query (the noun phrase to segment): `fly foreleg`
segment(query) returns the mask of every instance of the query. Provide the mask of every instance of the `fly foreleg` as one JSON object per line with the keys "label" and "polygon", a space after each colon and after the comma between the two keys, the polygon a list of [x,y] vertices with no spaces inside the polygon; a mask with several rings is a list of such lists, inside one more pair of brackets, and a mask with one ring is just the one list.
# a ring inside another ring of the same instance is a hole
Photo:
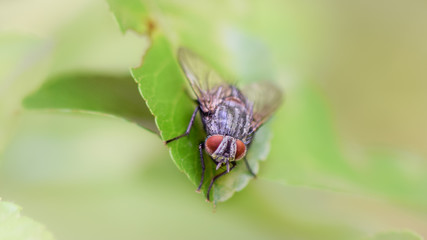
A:
{"label": "fly foreleg", "polygon": [[201,178],[199,185],[196,191],[199,192],[200,192],[200,190],[202,186],[204,180],[205,166],[204,162],[203,153],[204,144],[203,142],[199,144],[199,149],[201,164],[202,169]]}
{"label": "fly foreleg", "polygon": [[[227,170],[213,177],[210,183],[207,193],[207,201],[210,201],[210,192],[214,182],[215,182],[215,180],[229,172],[229,170],[228,172]],[[234,162],[231,162],[232,167],[231,165],[230,171],[236,166],[236,162],[232,161]]]}
{"label": "fly foreleg", "polygon": [[181,138],[188,135],[190,133],[191,127],[192,127],[196,116],[198,111],[199,111],[199,107],[197,106],[193,113],[188,126],[184,134],[178,136],[171,139],[165,141],[166,145],[167,144],[173,141]]}

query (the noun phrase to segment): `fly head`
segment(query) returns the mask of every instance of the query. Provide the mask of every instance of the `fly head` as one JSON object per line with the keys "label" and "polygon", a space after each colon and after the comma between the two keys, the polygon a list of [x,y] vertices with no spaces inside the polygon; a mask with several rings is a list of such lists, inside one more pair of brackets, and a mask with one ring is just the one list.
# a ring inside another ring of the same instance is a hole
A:
{"label": "fly head", "polygon": [[217,164],[216,169],[217,171],[221,166],[226,165],[227,167],[227,172],[231,171],[230,170],[230,162],[236,161],[241,159],[245,156],[246,152],[246,146],[241,140],[234,138],[230,136],[218,135],[211,135],[213,136],[208,136],[205,142],[205,148],[208,153],[214,160]]}

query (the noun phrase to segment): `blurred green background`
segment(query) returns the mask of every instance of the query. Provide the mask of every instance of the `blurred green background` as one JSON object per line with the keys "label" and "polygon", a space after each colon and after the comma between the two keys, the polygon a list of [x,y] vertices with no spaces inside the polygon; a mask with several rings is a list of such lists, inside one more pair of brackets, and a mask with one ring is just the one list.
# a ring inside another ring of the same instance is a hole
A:
{"label": "blurred green background", "polygon": [[[108,76],[130,78],[129,68],[139,66],[143,55],[151,41],[145,36],[131,30],[122,34],[108,3],[104,1],[7,0],[0,2],[0,196],[3,201],[13,202],[22,207],[22,214],[42,224],[58,239],[369,239],[378,233],[392,231],[410,231],[427,238],[427,110],[427,2],[414,0],[368,1],[296,1],[292,0],[242,1],[204,1],[176,0],[144,1],[148,14],[174,44],[185,43],[215,63],[218,69],[240,79],[259,80],[263,78],[274,78],[286,92],[286,101],[269,126],[273,133],[269,158],[260,164],[259,177],[230,199],[214,208],[195,192],[195,188],[172,162],[167,149],[157,135],[123,119],[75,111],[29,110],[22,107],[23,99],[55,76],[85,72]],[[99,94],[104,88],[100,86],[92,92]],[[135,29],[144,32],[143,23]],[[123,16],[134,16],[127,11]],[[109,1],[113,10],[115,1]]]}

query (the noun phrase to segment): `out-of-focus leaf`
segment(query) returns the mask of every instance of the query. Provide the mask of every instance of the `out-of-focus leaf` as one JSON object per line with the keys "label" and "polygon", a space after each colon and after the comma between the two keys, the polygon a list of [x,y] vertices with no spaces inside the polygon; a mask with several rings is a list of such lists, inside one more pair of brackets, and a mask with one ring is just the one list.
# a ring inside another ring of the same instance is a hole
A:
{"label": "out-of-focus leaf", "polygon": [[94,113],[106,114],[125,119],[135,123],[153,132],[157,132],[153,118],[140,96],[137,89],[137,85],[130,76],[124,76],[116,77],[97,74],[85,74],[73,74],[57,76],[49,80],[36,92],[24,99],[23,103],[25,107],[32,109],[46,109],[72,111],[84,111]]}
{"label": "out-of-focus leaf", "polygon": [[331,186],[335,177],[342,176],[346,178],[352,178],[349,174],[349,168],[343,160],[342,155],[338,147],[332,127],[330,123],[331,119],[322,98],[315,89],[311,86],[306,85],[287,91],[285,106],[281,109],[276,116],[276,121],[273,127],[276,133],[273,140],[272,149],[270,156],[271,161],[262,172],[262,176],[284,181],[291,184],[305,184],[319,186]]}
{"label": "out-of-focus leaf", "polygon": [[14,34],[6,34],[2,33],[0,36],[0,52],[2,53],[0,56],[0,96],[4,94],[4,91],[7,91],[9,87],[13,82],[17,76],[30,67],[39,60],[42,54],[43,47],[42,46],[43,42],[39,39],[33,37],[25,36]]}
{"label": "out-of-focus leaf", "polygon": [[412,232],[408,231],[389,231],[391,232],[380,233],[375,235],[374,237],[366,239],[367,240],[422,240],[424,239],[420,236]]}
{"label": "out-of-focus leaf", "polygon": [[304,185],[357,193],[381,195],[390,199],[415,204],[424,209],[427,198],[427,178],[425,173],[427,168],[426,163],[409,155],[398,154],[390,150],[363,152],[359,155],[346,153],[340,144],[332,124],[331,114],[327,106],[326,101],[315,87],[309,84],[304,84],[288,91],[285,107],[279,112],[274,123],[273,129],[275,133],[272,143],[272,150],[269,161],[261,171],[261,176],[270,179],[274,179],[291,185]]}
{"label": "out-of-focus leaf", "polygon": [[107,0],[111,10],[114,14],[122,32],[125,33],[129,28],[139,33],[145,33],[151,27],[148,21],[148,13],[145,5],[143,5],[141,0]]}
{"label": "out-of-focus leaf", "polygon": [[[32,89],[40,83],[41,76],[44,76],[46,61],[51,49],[50,44],[45,41],[34,36],[29,36],[25,34],[7,33],[0,33],[0,122],[0,154],[14,130],[14,125],[18,116],[16,113],[19,112],[22,98]],[[31,81],[27,80],[31,77]]]}
{"label": "out-of-focus leaf", "polygon": [[[190,120],[191,115],[196,106],[189,96],[186,92],[186,79],[181,71],[174,52],[174,49],[163,35],[158,34],[152,38],[152,45],[145,55],[142,66],[132,70],[132,74],[139,84],[140,91],[148,106],[155,117],[156,123],[160,131],[162,139],[165,140],[175,137],[185,132],[185,130]],[[201,167],[198,146],[204,139],[202,127],[197,122],[188,136],[178,140],[169,144],[170,149],[170,153],[177,167],[186,174],[193,183],[197,186],[200,180],[201,172]],[[230,197],[236,190],[240,190],[246,186],[250,178],[243,162],[240,162],[239,166],[231,173],[225,176],[214,185],[213,201],[224,201]],[[268,131],[265,129],[257,133],[256,139],[249,150],[248,159],[256,172],[257,168],[257,161],[266,157],[266,152],[268,148]],[[206,170],[203,192],[206,193],[207,188],[209,181],[215,173],[214,167],[209,157],[205,156]]]}
{"label": "out-of-focus leaf", "polygon": [[25,239],[40,240],[49,240],[54,239],[52,234],[46,230],[44,226],[25,216],[21,216],[20,212],[20,208],[14,204],[7,202],[0,201],[0,239],[5,240],[21,240]]}

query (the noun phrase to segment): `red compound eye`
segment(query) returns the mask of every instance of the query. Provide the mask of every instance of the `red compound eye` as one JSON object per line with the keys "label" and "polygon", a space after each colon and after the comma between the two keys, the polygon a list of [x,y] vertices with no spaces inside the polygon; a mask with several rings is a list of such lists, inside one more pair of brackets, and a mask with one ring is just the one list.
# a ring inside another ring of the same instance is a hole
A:
{"label": "red compound eye", "polygon": [[224,137],[220,135],[213,135],[208,138],[205,143],[206,150],[211,156],[214,153],[221,143]]}
{"label": "red compound eye", "polygon": [[237,147],[235,159],[238,160],[244,157],[246,153],[246,147],[244,143],[240,140],[237,140],[236,143],[236,149]]}

